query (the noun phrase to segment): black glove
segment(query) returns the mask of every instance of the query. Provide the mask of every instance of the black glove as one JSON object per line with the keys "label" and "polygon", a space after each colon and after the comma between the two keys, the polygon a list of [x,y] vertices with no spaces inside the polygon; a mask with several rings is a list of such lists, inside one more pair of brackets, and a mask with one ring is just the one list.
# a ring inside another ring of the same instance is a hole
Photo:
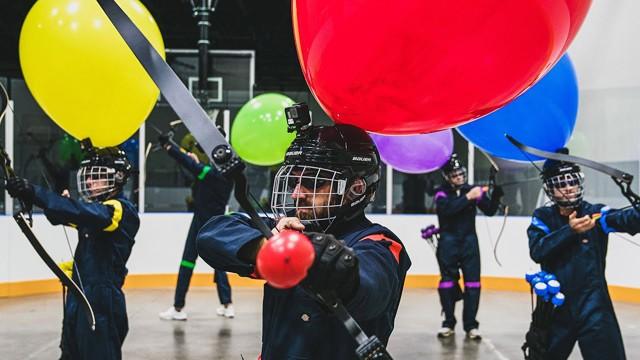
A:
{"label": "black glove", "polygon": [[165,147],[170,144],[172,136],[173,135],[169,133],[165,133],[158,136],[158,142],[163,148],[167,148]]}
{"label": "black glove", "polygon": [[306,232],[314,247],[315,253],[315,260],[302,284],[315,292],[322,293],[333,290],[339,298],[346,302],[352,299],[356,292],[359,286],[359,271],[358,260],[353,250],[347,247],[342,240],[336,240],[334,236],[329,234],[310,232]]}
{"label": "black glove", "polygon": [[11,197],[20,199],[29,204],[32,204],[35,196],[33,185],[29,183],[27,179],[22,178],[18,177],[11,177],[7,182],[6,187],[7,191]]}

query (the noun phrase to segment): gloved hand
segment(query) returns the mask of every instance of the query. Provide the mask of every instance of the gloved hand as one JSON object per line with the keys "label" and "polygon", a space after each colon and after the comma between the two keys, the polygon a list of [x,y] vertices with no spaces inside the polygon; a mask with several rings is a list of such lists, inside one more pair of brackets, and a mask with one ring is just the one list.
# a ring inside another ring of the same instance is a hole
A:
{"label": "gloved hand", "polygon": [[348,248],[342,240],[337,240],[333,235],[313,232],[306,232],[314,247],[315,253],[315,260],[302,284],[310,288],[314,291],[321,293],[333,290],[339,298],[346,302],[352,299],[356,292],[359,286],[359,266],[358,259],[352,249]]}
{"label": "gloved hand", "polygon": [[7,191],[11,197],[20,199],[27,203],[32,204],[35,196],[33,185],[29,183],[27,179],[22,178],[18,177],[12,177],[7,181],[6,188]]}
{"label": "gloved hand", "polygon": [[158,136],[158,143],[164,148],[165,148],[170,144],[172,136],[173,135],[169,133],[165,133]]}

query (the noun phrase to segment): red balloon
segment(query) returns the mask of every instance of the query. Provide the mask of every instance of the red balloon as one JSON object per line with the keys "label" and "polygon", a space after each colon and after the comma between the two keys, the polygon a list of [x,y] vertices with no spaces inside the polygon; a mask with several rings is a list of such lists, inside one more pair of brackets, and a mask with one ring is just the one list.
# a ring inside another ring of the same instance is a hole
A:
{"label": "red balloon", "polygon": [[566,0],[570,15],[570,25],[568,37],[568,40],[565,45],[562,52],[564,53],[577,33],[588,11],[592,1],[578,0]]}
{"label": "red balloon", "polygon": [[335,122],[351,124],[372,132],[395,135],[424,133],[454,127],[484,115],[503,106],[536,82],[558,61],[575,36],[589,9],[592,0],[458,0],[454,2],[438,0],[406,0],[394,2],[379,0],[292,0],[293,25],[298,55],[306,81],[322,107]]}
{"label": "red balloon", "polygon": [[313,246],[307,236],[299,232],[291,230],[284,230],[275,235],[262,247],[258,253],[256,261],[258,272],[262,278],[266,280],[271,286],[283,289],[294,287],[304,279],[315,258],[315,252]]}

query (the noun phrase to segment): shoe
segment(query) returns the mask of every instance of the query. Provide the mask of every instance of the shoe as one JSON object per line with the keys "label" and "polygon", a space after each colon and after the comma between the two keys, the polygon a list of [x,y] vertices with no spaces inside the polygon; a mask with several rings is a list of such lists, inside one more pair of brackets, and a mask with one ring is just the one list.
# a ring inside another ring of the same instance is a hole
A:
{"label": "shoe", "polygon": [[481,334],[477,328],[476,328],[469,330],[467,333],[467,338],[471,340],[480,340],[482,339],[482,335]]}
{"label": "shoe", "polygon": [[187,313],[183,311],[177,311],[173,306],[163,312],[159,313],[159,317],[164,320],[168,320],[185,321],[187,320]]}
{"label": "shoe", "polygon": [[216,310],[216,314],[219,316],[224,316],[225,314],[225,310],[226,308],[223,305],[219,306]]}
{"label": "shoe", "polygon": [[438,338],[447,338],[455,334],[455,332],[453,329],[446,327],[442,327],[442,328],[438,330],[437,335]]}
{"label": "shoe", "polygon": [[234,305],[228,305],[224,310],[224,316],[227,318],[234,318],[235,316],[235,312],[233,306]]}

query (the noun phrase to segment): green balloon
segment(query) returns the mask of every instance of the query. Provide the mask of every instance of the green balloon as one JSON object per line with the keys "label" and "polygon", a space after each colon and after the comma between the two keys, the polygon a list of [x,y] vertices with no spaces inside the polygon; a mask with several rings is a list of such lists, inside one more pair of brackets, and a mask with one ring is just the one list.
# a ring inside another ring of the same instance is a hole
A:
{"label": "green balloon", "polygon": [[63,164],[69,163],[72,165],[78,163],[82,160],[83,154],[81,149],[80,142],[73,137],[65,133],[58,143],[58,160]]}
{"label": "green balloon", "polygon": [[284,109],[295,102],[282,94],[268,93],[257,96],[244,105],[235,117],[231,130],[231,144],[242,160],[254,165],[269,166],[283,163],[286,150],[295,137],[295,133],[288,133]]}

